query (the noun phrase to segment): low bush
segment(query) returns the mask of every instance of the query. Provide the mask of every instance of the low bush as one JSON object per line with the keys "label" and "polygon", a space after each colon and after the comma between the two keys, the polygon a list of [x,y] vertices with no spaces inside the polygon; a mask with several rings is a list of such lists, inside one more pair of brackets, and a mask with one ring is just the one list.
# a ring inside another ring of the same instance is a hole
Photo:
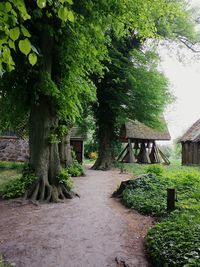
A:
{"label": "low bush", "polygon": [[25,192],[37,179],[32,169],[29,165],[25,165],[23,170],[22,173],[22,174],[23,175],[17,176],[4,185],[0,190],[0,195],[5,199],[9,199],[14,198],[21,197]]}
{"label": "low bush", "polygon": [[83,175],[84,171],[82,165],[80,164],[76,161],[77,162],[75,162],[67,167],[67,170],[69,174],[73,177],[75,177]]}
{"label": "low bush", "polygon": [[141,176],[137,179],[133,180],[132,185],[123,191],[122,197],[122,201],[126,206],[134,208],[143,213],[148,214],[154,214],[160,215],[165,212],[166,206],[167,188],[171,187],[176,188],[178,201],[176,206],[179,208],[188,208],[192,205],[198,204],[200,200],[200,172],[196,171],[186,172],[188,171],[176,171],[174,172],[164,173],[163,176],[158,176],[152,173]]}
{"label": "low bush", "polygon": [[[148,173],[139,177],[131,182],[127,188],[122,192],[122,200],[125,205],[129,207],[134,208],[143,213],[148,214],[152,214],[160,216],[159,220],[149,232],[146,238],[146,242],[147,250],[153,260],[154,266],[181,267],[200,267],[200,172],[195,168],[186,169],[185,167],[181,172],[180,168],[176,168],[176,170],[165,170],[161,172],[156,168],[152,168],[147,169]],[[175,188],[177,192],[178,200],[175,211],[170,214],[166,213],[166,206],[167,188],[171,187]]]}
{"label": "low bush", "polygon": [[72,159],[73,161],[71,165],[67,166],[67,168],[66,168],[69,174],[73,177],[75,177],[80,176],[84,174],[84,170],[81,164],[77,161],[76,156],[74,151],[72,151]]}
{"label": "low bush", "polygon": [[70,174],[67,169],[62,168],[60,173],[58,177],[57,176],[59,183],[60,183],[65,185],[68,191],[71,191],[73,187],[73,181]]}
{"label": "low bush", "polygon": [[132,208],[136,209],[142,213],[147,214],[155,214],[159,215],[165,212],[166,208],[167,187],[171,186],[172,184],[169,180],[169,179],[158,176],[154,174],[150,173],[151,174],[144,175],[137,179],[133,180],[133,181],[130,186],[123,191],[122,198],[123,203],[130,208]]}
{"label": "low bush", "polygon": [[148,168],[147,166],[146,172],[148,173],[152,173],[157,175],[158,176],[162,176],[164,172],[164,169],[162,165],[154,164],[152,166],[151,164]]}
{"label": "low bush", "polygon": [[174,211],[169,217],[158,223],[149,231],[146,240],[146,244],[147,250],[149,254],[152,258],[155,266],[169,266],[200,267],[200,224],[199,226],[200,218],[200,211],[196,209],[190,210]]}

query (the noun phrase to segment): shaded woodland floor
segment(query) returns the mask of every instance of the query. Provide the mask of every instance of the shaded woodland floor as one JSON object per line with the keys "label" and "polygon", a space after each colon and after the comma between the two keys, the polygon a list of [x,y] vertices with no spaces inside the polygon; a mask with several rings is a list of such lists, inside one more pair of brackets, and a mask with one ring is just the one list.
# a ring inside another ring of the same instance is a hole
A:
{"label": "shaded woodland floor", "polygon": [[129,174],[121,174],[116,170],[106,172],[87,169],[85,177],[81,177],[75,178],[75,190],[81,197],[66,201],[60,204],[44,204],[37,206],[33,205],[17,206],[16,204],[3,201],[0,202],[0,252],[8,262],[14,262],[16,267],[103,267],[110,266],[108,267],[123,266],[116,264],[116,258],[123,258],[129,267],[145,267],[150,266],[145,256],[144,249],[144,237],[148,228],[152,225],[153,221],[151,217],[141,215],[122,206],[119,201],[110,197],[112,193],[121,181],[129,178]]}

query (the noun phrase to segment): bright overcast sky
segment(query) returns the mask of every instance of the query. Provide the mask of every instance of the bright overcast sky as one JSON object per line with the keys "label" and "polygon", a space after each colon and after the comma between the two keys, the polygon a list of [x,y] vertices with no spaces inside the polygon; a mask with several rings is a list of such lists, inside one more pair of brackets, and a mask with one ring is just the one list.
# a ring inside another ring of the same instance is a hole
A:
{"label": "bright overcast sky", "polygon": [[[161,66],[165,74],[170,81],[171,85],[171,90],[176,97],[176,101],[171,105],[168,108],[165,115],[168,125],[172,139],[173,139],[182,135],[188,127],[190,127],[196,120],[200,119],[200,60],[191,60],[186,61],[184,64],[179,62],[175,55],[166,52],[165,49],[161,49],[161,56],[163,61]],[[193,3],[200,5],[200,0],[192,0]],[[188,60],[190,57],[190,53],[186,52]]]}

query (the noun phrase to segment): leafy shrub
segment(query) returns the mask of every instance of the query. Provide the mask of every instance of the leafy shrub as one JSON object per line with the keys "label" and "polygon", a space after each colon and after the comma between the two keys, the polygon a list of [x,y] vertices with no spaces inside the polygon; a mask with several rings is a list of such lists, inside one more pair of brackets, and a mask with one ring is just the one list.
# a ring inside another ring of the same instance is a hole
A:
{"label": "leafy shrub", "polygon": [[37,179],[37,178],[34,173],[34,172],[30,166],[28,165],[26,165],[23,170],[22,175],[23,176],[18,176],[15,178],[11,180],[3,186],[0,191],[0,194],[3,198],[8,199],[14,198],[22,196],[25,192]]}
{"label": "leafy shrub", "polygon": [[[193,168],[188,169],[184,168],[181,172],[180,167],[173,170],[163,171],[162,176],[156,169],[157,175],[151,171],[149,174],[143,175],[132,181],[122,194],[124,203],[129,207],[134,208],[141,212],[148,214],[164,215],[160,220],[149,232],[146,238],[146,242],[147,250],[152,258],[155,266],[182,267],[200,267],[200,181],[200,172]],[[178,197],[177,210],[170,214],[165,213],[166,207],[166,193],[168,187],[173,187],[177,189]]]}
{"label": "leafy shrub", "polygon": [[73,187],[73,179],[72,181],[71,176],[67,169],[62,168],[60,173],[58,177],[57,178],[59,182],[60,183],[65,185],[67,189],[67,190],[71,191]]}
{"label": "leafy shrub", "polygon": [[171,182],[166,178],[160,177],[150,173],[151,174],[144,175],[132,181],[131,185],[128,188],[123,191],[122,198],[123,203],[127,206],[131,208],[134,208],[141,212],[145,214],[160,214],[165,212],[166,206],[167,187],[171,186]]}
{"label": "leafy shrub", "polygon": [[72,157],[73,163],[71,165],[67,166],[67,170],[69,174],[73,177],[75,177],[80,176],[84,174],[84,171],[82,165],[77,161],[76,156],[74,151],[72,151]]}
{"label": "leafy shrub", "polygon": [[91,153],[90,151],[89,158],[91,158],[89,159],[96,160],[98,156],[97,153],[97,152],[92,151]]}
{"label": "leafy shrub", "polygon": [[89,159],[90,158],[90,154],[93,152],[96,152],[98,150],[98,146],[96,142],[95,141],[91,141],[91,142],[85,144],[84,147],[84,156]]}
{"label": "leafy shrub", "polygon": [[129,187],[123,192],[122,196],[122,200],[125,205],[129,207],[134,208],[143,213],[148,214],[156,213],[158,215],[164,213],[166,209],[167,188],[171,187],[176,188],[178,199],[177,208],[187,208],[198,204],[200,200],[200,173],[196,171],[186,172],[188,171],[176,171],[168,173],[164,172],[165,177],[158,176],[152,173],[141,176],[133,181]]}
{"label": "leafy shrub", "polygon": [[191,210],[177,211],[173,212],[168,218],[155,225],[148,233],[146,240],[147,251],[153,259],[154,262],[154,266],[173,266],[196,267],[200,266],[200,224],[199,226],[200,218],[200,210]]}
{"label": "leafy shrub", "polygon": [[147,168],[146,172],[148,173],[152,173],[157,175],[158,176],[162,176],[164,172],[164,168],[160,165],[156,164],[152,165],[151,165]]}

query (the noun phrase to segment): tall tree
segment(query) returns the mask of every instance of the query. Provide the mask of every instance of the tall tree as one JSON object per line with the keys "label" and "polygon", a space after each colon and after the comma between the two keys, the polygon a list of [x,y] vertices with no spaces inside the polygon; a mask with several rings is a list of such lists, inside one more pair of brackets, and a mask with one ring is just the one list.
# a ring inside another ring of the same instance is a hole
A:
{"label": "tall tree", "polygon": [[[102,61],[108,56],[107,49],[110,39],[106,33],[112,28],[118,37],[126,34],[125,25],[137,31],[140,38],[152,37],[156,35],[155,15],[162,22],[164,17],[175,18],[178,10],[180,16],[185,15],[181,8],[183,1],[146,0],[137,2],[133,0],[124,1],[106,0],[91,1],[65,0],[2,0],[0,4],[0,72],[3,77],[1,81],[1,101],[4,105],[12,103],[13,110],[20,110],[23,118],[29,115],[30,162],[38,178],[38,182],[29,190],[28,197],[33,199],[49,201],[57,201],[61,198],[68,197],[69,194],[64,186],[60,185],[57,178],[60,172],[60,162],[57,138],[59,121],[73,121],[75,117],[79,115],[81,107],[80,95],[84,95],[88,98],[94,97],[95,87],[88,77],[95,71],[101,74],[103,67]],[[11,72],[3,75],[6,71]]]}
{"label": "tall tree", "polygon": [[[96,77],[95,83],[97,88],[97,105],[94,106],[94,112],[96,120],[96,131],[98,143],[98,158],[93,167],[95,169],[101,169],[105,170],[110,168],[115,159],[114,147],[119,137],[120,128],[122,123],[129,119],[135,120],[136,119],[150,126],[159,127],[160,122],[159,118],[170,98],[167,81],[162,73],[158,71],[159,58],[155,53],[148,51],[144,52],[143,41],[134,31],[132,35],[128,37],[117,38],[111,33],[112,44],[109,48],[110,61],[105,62],[106,70],[103,77]],[[192,14],[190,9],[186,9],[183,16],[178,13],[176,17],[154,17],[157,31],[157,36],[167,39],[174,40],[186,40],[189,42],[198,41],[197,36],[192,18]]]}
{"label": "tall tree", "polygon": [[159,126],[159,116],[168,102],[170,98],[167,81],[163,74],[157,70],[158,60],[158,56],[153,52],[149,51],[143,52],[138,50],[138,41],[133,36],[132,39],[113,40],[112,45],[110,48],[110,55],[111,61],[107,65],[107,71],[102,79],[98,79],[96,83],[97,89],[97,97],[98,101],[94,109],[96,121],[97,136],[99,145],[98,154],[98,158],[93,168],[96,169],[109,169],[114,161],[115,156],[113,152],[115,144],[119,138],[120,125],[129,119],[135,120],[136,119],[152,126]]}

